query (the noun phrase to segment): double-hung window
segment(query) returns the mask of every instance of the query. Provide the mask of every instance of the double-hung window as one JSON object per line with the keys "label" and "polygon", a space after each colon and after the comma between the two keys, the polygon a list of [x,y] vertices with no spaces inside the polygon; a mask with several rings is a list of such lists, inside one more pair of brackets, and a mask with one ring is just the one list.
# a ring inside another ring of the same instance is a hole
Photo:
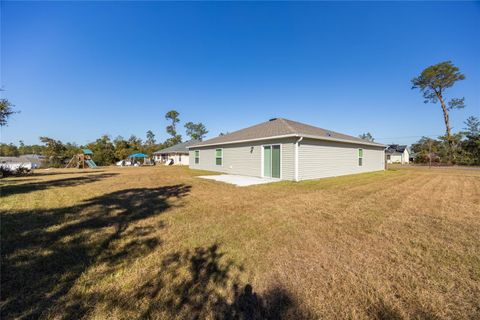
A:
{"label": "double-hung window", "polygon": [[216,165],[222,166],[223,164],[223,149],[220,148],[215,150],[215,161]]}
{"label": "double-hung window", "polygon": [[195,164],[199,164],[200,157],[199,154],[199,150],[195,150]]}
{"label": "double-hung window", "polygon": [[363,166],[363,149],[358,149],[358,166]]}

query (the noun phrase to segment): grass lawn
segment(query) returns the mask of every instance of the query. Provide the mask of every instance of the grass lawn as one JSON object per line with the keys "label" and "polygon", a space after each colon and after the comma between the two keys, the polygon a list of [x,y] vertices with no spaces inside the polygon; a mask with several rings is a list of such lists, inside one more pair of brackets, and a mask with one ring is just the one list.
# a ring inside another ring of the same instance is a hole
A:
{"label": "grass lawn", "polygon": [[159,167],[138,168],[104,168],[97,170],[40,170],[32,176],[1,179],[1,318],[110,319],[152,318],[163,319],[221,319],[302,318],[453,319],[480,318],[480,170],[410,168],[297,183],[285,182],[241,188],[195,177],[205,173],[178,167]]}

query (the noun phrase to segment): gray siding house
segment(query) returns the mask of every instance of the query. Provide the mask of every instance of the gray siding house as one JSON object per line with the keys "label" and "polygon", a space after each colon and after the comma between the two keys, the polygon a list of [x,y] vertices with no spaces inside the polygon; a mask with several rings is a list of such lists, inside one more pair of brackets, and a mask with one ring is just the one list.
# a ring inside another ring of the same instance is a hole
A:
{"label": "gray siding house", "polygon": [[384,170],[385,166],[385,145],[368,141],[355,137],[285,119],[281,118],[275,118],[263,123],[198,143],[189,147],[189,168],[250,176],[267,177],[296,181]]}

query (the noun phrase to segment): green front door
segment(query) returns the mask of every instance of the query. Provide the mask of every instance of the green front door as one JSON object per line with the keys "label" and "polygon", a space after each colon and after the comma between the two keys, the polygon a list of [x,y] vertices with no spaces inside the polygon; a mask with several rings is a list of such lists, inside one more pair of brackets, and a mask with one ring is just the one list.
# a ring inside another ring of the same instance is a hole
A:
{"label": "green front door", "polygon": [[280,178],[280,147],[279,145],[275,145],[273,146],[272,147],[272,177],[275,178]]}
{"label": "green front door", "polygon": [[264,156],[263,165],[264,170],[263,171],[265,177],[281,178],[280,177],[280,145],[271,145],[263,147]]}

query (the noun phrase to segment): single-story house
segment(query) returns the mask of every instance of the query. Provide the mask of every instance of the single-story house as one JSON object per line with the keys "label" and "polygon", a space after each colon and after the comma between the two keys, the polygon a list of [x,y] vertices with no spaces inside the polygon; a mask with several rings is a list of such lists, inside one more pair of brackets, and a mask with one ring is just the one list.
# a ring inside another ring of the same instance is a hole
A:
{"label": "single-story house", "polygon": [[30,170],[33,169],[39,168],[44,165],[45,158],[46,157],[32,154],[26,154],[28,155],[23,155],[16,157],[0,157],[0,166],[10,168],[11,170],[15,170],[20,167],[24,167]]}
{"label": "single-story house", "polygon": [[182,143],[160,150],[153,153],[155,163],[169,164],[176,165],[189,165],[189,152],[187,148],[196,144],[201,141],[193,139],[192,140]]}
{"label": "single-story house", "polygon": [[36,154],[24,154],[26,155],[21,155],[20,158],[25,159],[28,161],[32,162],[34,168],[39,168],[45,166],[46,158],[45,156]]}
{"label": "single-story house", "polygon": [[392,144],[393,145],[388,145],[387,149],[385,150],[386,158],[386,162],[390,164],[395,163],[408,164],[410,160],[410,155],[408,149],[406,145],[402,145]]}
{"label": "single-story house", "polygon": [[368,141],[355,137],[281,118],[273,118],[266,122],[201,142],[189,147],[189,168],[207,170],[242,175],[261,177],[268,177],[296,181],[384,170],[385,166],[385,145]]}

